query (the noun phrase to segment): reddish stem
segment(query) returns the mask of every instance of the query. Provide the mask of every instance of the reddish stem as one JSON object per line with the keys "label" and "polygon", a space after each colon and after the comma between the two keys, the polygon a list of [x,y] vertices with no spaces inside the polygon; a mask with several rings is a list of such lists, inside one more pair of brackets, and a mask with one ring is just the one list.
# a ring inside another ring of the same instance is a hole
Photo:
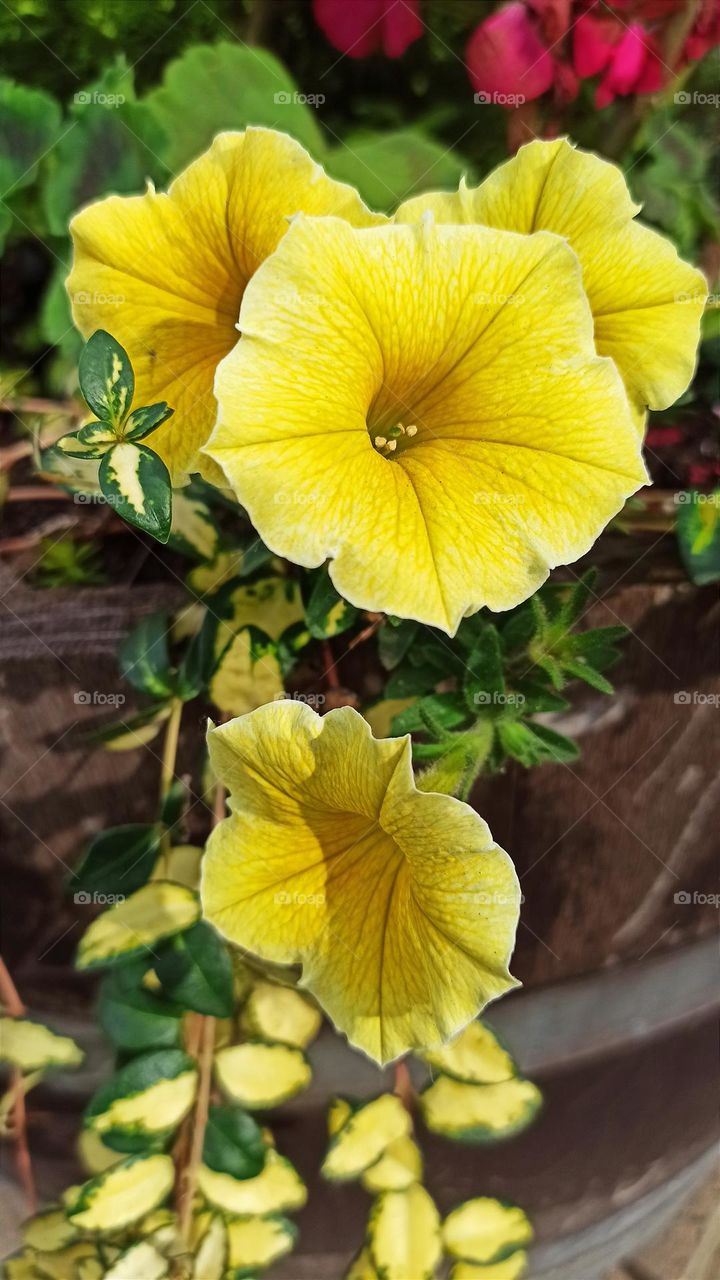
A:
{"label": "reddish stem", "polygon": [[[12,1071],[11,1082],[11,1089],[14,1095],[13,1114],[13,1135],[15,1147],[15,1157],[19,1180],[23,1188],[30,1214],[36,1213],[37,1205],[37,1198],[31,1158],[27,1138],[27,1120],[24,1083],[22,1072],[17,1068]],[[7,1014],[12,1017],[22,1017],[26,1010],[4,961],[0,958],[0,995]]]}

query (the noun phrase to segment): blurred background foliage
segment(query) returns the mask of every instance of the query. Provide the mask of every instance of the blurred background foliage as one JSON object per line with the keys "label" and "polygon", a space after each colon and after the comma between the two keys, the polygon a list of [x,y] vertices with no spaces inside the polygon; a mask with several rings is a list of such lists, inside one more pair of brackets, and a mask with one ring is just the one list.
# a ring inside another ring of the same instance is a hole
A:
{"label": "blurred background foliage", "polygon": [[[717,89],[718,47],[656,93],[619,97],[599,111],[594,80],[576,78],[570,93],[560,72],[571,63],[571,35],[552,45],[558,80],[525,119],[525,136],[519,133],[523,112],[474,101],[469,44],[479,25],[506,7],[489,0],[421,0],[422,29],[397,59],[378,51],[366,57],[344,56],[318,25],[319,7],[308,0],[8,0],[0,6],[4,75],[0,80],[0,238],[4,244],[4,306],[8,332],[2,381],[13,386],[15,372],[34,365],[21,384],[23,394],[67,395],[75,392],[79,339],[73,329],[63,283],[69,267],[68,221],[77,208],[108,193],[141,193],[148,179],[162,188],[222,130],[257,123],[282,129],[296,136],[334,176],[357,185],[369,205],[391,211],[399,200],[422,189],[455,186],[462,173],[476,182],[528,136],[562,133],[621,162],[648,221],[671,236],[684,256],[701,261],[713,279],[718,263],[717,108],[675,101],[677,85],[713,95]],[[522,0],[529,16],[561,9],[560,0]],[[708,315],[706,335],[718,355],[718,312]],[[631,0],[638,9],[657,10],[656,0]],[[630,0],[617,0],[627,19]],[[677,0],[666,0],[668,12],[678,10]]]}

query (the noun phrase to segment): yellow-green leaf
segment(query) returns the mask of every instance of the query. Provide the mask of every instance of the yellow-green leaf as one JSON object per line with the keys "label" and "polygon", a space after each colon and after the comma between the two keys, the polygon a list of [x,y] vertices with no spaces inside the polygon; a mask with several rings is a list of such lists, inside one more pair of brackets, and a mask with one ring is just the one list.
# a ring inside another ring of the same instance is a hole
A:
{"label": "yellow-green leaf", "polygon": [[63,1210],[58,1208],[41,1213],[30,1219],[23,1225],[22,1232],[25,1245],[39,1251],[54,1252],[73,1242],[78,1234],[77,1228],[68,1220]]}
{"label": "yellow-green leaf", "polygon": [[410,1136],[403,1136],[389,1144],[378,1161],[364,1172],[361,1177],[362,1186],[372,1194],[394,1190],[403,1190],[422,1178],[422,1158],[419,1148]]}
{"label": "yellow-green leaf", "polygon": [[169,1264],[167,1260],[153,1245],[146,1241],[140,1241],[132,1246],[125,1252],[121,1256],[105,1274],[105,1280],[162,1280],[169,1272]]}
{"label": "yellow-green leaf", "polygon": [[426,1052],[421,1055],[433,1070],[467,1083],[489,1084],[508,1080],[517,1074],[515,1063],[509,1054],[501,1045],[492,1031],[480,1021],[473,1021],[456,1038],[441,1048]]}
{"label": "yellow-green leaf", "polygon": [[77,1152],[81,1163],[86,1171],[93,1175],[100,1174],[119,1162],[123,1159],[122,1153],[113,1150],[106,1145],[96,1131],[90,1128],[83,1128],[79,1135],[77,1143]]}
{"label": "yellow-green leaf", "polygon": [[267,1044],[259,1042],[248,1042],[221,1050],[215,1057],[215,1072],[218,1083],[227,1095],[249,1109],[273,1107],[295,1095],[310,1084],[311,1070],[308,1062],[301,1050],[281,1044]]}
{"label": "yellow-green leaf", "polygon": [[521,1280],[526,1273],[528,1258],[527,1252],[518,1250],[503,1261],[498,1263],[485,1266],[463,1261],[456,1262],[450,1271],[449,1280]]}
{"label": "yellow-green leaf", "polygon": [[331,1101],[328,1108],[327,1119],[328,1134],[329,1138],[334,1137],[344,1125],[351,1115],[354,1109],[351,1103],[346,1098],[339,1096],[335,1096]]}
{"label": "yellow-green leaf", "polygon": [[486,1265],[498,1263],[529,1244],[533,1235],[532,1227],[525,1213],[519,1208],[490,1197],[478,1197],[461,1204],[448,1215],[443,1224],[442,1236],[445,1249],[451,1256],[470,1262]]}
{"label": "yellow-green leaf", "polygon": [[98,475],[103,494],[116,513],[129,523],[150,534],[163,544],[168,541],[171,525],[172,490],[168,470],[158,455],[145,445],[130,443],[118,443],[106,452],[101,460]]}
{"label": "yellow-green leaf", "polygon": [[480,1085],[462,1083],[447,1076],[441,1076],[421,1094],[420,1102],[423,1119],[430,1130],[454,1139],[474,1143],[490,1142],[514,1135],[529,1124],[541,1106],[542,1096],[539,1089],[530,1081],[518,1078],[494,1084]]}
{"label": "yellow-green leaf", "polygon": [[354,1258],[344,1276],[344,1280],[378,1280],[378,1275],[372,1263],[368,1248],[363,1248]]}
{"label": "yellow-green leaf", "polygon": [[84,1054],[71,1038],[58,1035],[43,1025],[23,1019],[2,1017],[0,1021],[0,1061],[8,1062],[24,1073],[50,1067],[75,1067],[82,1062]]}
{"label": "yellow-green leaf", "polygon": [[432,1280],[442,1252],[439,1214],[432,1198],[424,1187],[416,1183],[406,1190],[383,1193],[375,1202],[368,1225],[368,1241],[371,1261],[382,1280]]}
{"label": "yellow-green leaf", "polygon": [[203,851],[201,847],[190,845],[176,845],[166,853],[161,854],[150,877],[151,881],[162,880],[183,885],[189,889],[196,890],[199,884],[200,866]]}
{"label": "yellow-green leaf", "polygon": [[89,969],[122,961],[135,952],[148,949],[161,939],[188,929],[199,918],[200,908],[197,896],[183,885],[157,881],[144,886],[128,898],[105,911],[91,924],[80,942],[76,963],[79,969]]}
{"label": "yellow-green leaf", "polygon": [[303,1049],[316,1037],[322,1022],[322,1016],[314,1004],[294,989],[267,982],[261,981],[255,984],[243,1009],[242,1018],[243,1027],[250,1035],[273,1041],[278,1041]]}
{"label": "yellow-green leaf", "polygon": [[196,1249],[192,1272],[192,1280],[221,1280],[225,1272],[228,1259],[228,1243],[226,1227],[221,1217],[213,1216]]}
{"label": "yellow-green leaf", "polygon": [[332,1137],[322,1169],[323,1175],[330,1180],[339,1181],[355,1178],[376,1162],[391,1142],[410,1133],[410,1118],[400,1099],[395,1094],[384,1094],[352,1112],[338,1132]]}
{"label": "yellow-green leaf", "polygon": [[296,1230],[290,1221],[280,1216],[254,1217],[230,1220],[227,1224],[230,1268],[248,1269],[269,1267],[272,1263],[292,1250],[296,1237]]}
{"label": "yellow-green leaf", "polygon": [[87,1182],[73,1192],[66,1204],[66,1213],[73,1223],[81,1229],[94,1232],[117,1231],[143,1217],[165,1199],[173,1186],[175,1170],[172,1158],[162,1153],[144,1157],[127,1159]]}
{"label": "yellow-green leaf", "polygon": [[272,1150],[267,1153],[265,1166],[260,1174],[246,1179],[239,1179],[224,1173],[218,1173],[202,1164],[198,1171],[198,1187],[209,1204],[225,1212],[238,1215],[266,1214],[299,1209],[305,1204],[307,1197],[305,1185],[290,1161]]}

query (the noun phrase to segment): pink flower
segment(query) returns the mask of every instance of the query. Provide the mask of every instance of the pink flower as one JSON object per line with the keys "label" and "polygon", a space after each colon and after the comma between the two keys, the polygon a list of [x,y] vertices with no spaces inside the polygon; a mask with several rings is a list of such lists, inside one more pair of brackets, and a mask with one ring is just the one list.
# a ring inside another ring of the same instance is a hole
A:
{"label": "pink flower", "polygon": [[579,19],[574,29],[573,56],[575,71],[583,79],[605,72],[596,92],[596,104],[598,108],[606,107],[618,96],[657,92],[663,84],[662,62],[655,40],[640,23],[622,24],[588,13]]}
{"label": "pink flower", "polygon": [[553,58],[539,35],[537,23],[524,4],[517,0],[494,13],[478,26],[471,36],[466,52],[466,60],[475,91],[489,95],[516,96],[522,101],[536,99],[552,87],[555,72]]}
{"label": "pink flower", "polygon": [[410,44],[422,34],[423,25],[419,15],[419,0],[314,0],[314,15],[317,23],[330,43],[344,54],[359,60],[381,50],[389,58],[400,58]]}
{"label": "pink flower", "polygon": [[561,40],[568,30],[570,23],[572,0],[527,0],[528,6],[538,17],[544,39],[552,45]]}
{"label": "pink flower", "polygon": [[697,20],[687,40],[683,51],[684,55],[688,60],[693,61],[700,59],[713,48],[720,45],[720,0],[704,0]]}

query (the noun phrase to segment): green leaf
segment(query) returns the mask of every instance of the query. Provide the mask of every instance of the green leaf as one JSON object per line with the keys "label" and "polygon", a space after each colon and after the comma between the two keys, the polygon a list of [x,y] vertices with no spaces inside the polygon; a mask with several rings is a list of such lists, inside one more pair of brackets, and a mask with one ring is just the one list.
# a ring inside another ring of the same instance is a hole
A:
{"label": "green leaf", "polygon": [[136,1052],[158,1048],[171,1048],[178,1046],[182,1025],[182,1009],[161,998],[142,987],[141,982],[147,965],[130,963],[116,968],[101,984],[98,1003],[98,1019],[105,1033],[118,1049]]}
{"label": "green leaf", "polygon": [[243,1180],[257,1176],[264,1168],[267,1151],[261,1128],[252,1116],[238,1106],[227,1105],[223,1106],[210,1106],[203,1148],[203,1163],[213,1170]]}
{"label": "green leaf", "polygon": [[84,741],[100,743],[109,751],[123,751],[137,749],[153,741],[170,715],[171,709],[169,703],[160,703],[147,708],[121,722],[112,723],[90,733],[85,737]]}
{"label": "green leaf", "polygon": [[546,762],[568,763],[577,759],[579,755],[578,747],[568,738],[536,722],[524,722],[502,718],[498,723],[497,728],[500,741],[507,754],[511,756],[527,767]]}
{"label": "green leaf", "polygon": [[565,671],[568,676],[574,676],[582,680],[593,688],[608,695],[614,692],[612,684],[593,667],[581,659],[565,660],[564,665]]}
{"label": "green leaf", "polygon": [[696,490],[678,494],[677,533],[680,555],[690,580],[697,585],[705,585],[720,580],[720,486],[710,493],[702,493]]}
{"label": "green leaf", "polygon": [[352,626],[358,616],[358,610],[342,598],[335,588],[330,579],[327,569],[324,565],[315,577],[305,609],[305,621],[312,636],[319,639],[329,638],[338,634]]}
{"label": "green leaf", "polygon": [[5,236],[12,224],[12,212],[4,202],[16,192],[26,187],[35,180],[39,163],[59,136],[61,127],[61,113],[59,105],[50,95],[40,90],[16,84],[8,78],[0,77],[0,189],[3,199],[0,227],[0,250],[3,245]]}
{"label": "green leaf", "polygon": [[[70,218],[79,208],[108,193],[123,195],[142,193],[148,178],[159,183],[165,180],[167,169],[159,158],[165,143],[164,130],[146,104],[134,101],[133,77],[123,57],[118,59],[114,65],[106,69],[95,83],[75,93],[64,135],[48,156],[42,191],[42,206],[51,234],[65,237]],[[105,295],[105,301],[120,307],[127,304],[124,295]]]}
{"label": "green leaf", "polygon": [[403,659],[413,643],[418,632],[420,624],[412,620],[404,620],[394,624],[388,619],[378,633],[378,650],[381,662],[387,670],[394,670]]}
{"label": "green leaf", "polygon": [[129,416],[124,426],[123,435],[124,439],[131,441],[143,439],[170,418],[174,413],[174,409],[170,408],[166,402],[159,402],[154,404],[136,409]]}
{"label": "green leaf", "polygon": [[168,545],[174,550],[197,561],[206,562],[212,561],[218,550],[220,539],[220,530],[211,508],[205,499],[197,493],[193,485],[173,491],[172,520]]}
{"label": "green leaf", "polygon": [[213,928],[204,921],[200,921],[160,950],[154,967],[164,992],[174,1000],[185,1007],[210,1016],[229,1017],[234,1009],[232,964],[228,949]]}
{"label": "green leaf", "polygon": [[597,570],[591,568],[574,584],[561,606],[558,621],[562,629],[569,630],[580,618],[595,597],[594,587],[597,579]]}
{"label": "green leaf", "polygon": [[94,456],[100,458],[105,454],[110,447],[117,443],[117,437],[115,431],[104,422],[97,421],[86,424],[77,433],[77,442],[89,450],[94,450],[94,454],[87,452],[85,456]]}
{"label": "green leaf", "polygon": [[428,695],[421,699],[412,706],[400,712],[393,718],[392,727],[394,735],[406,733],[429,732],[438,736],[437,730],[453,730],[465,724],[468,719],[468,713],[460,695],[452,692]]}
{"label": "green leaf", "polygon": [[136,688],[143,692],[162,697],[170,696],[173,688],[172,675],[170,670],[167,640],[169,629],[168,619],[165,613],[159,612],[144,616],[122,641],[117,652],[121,675]]}
{"label": "green leaf", "polygon": [[260,125],[281,130],[295,138],[317,156],[324,150],[323,136],[313,108],[298,99],[295,82],[287,70],[272,53],[262,48],[221,41],[212,45],[195,45],[166,67],[162,86],[153,91],[143,100],[165,131],[168,141],[161,153],[172,171],[176,172],[204,151],[219,131]]}
{"label": "green leaf", "polygon": [[98,448],[96,444],[81,440],[79,433],[70,433],[61,437],[56,443],[54,447],[60,455],[92,461],[101,459],[107,450],[103,448]]}
{"label": "green leaf", "polygon": [[[166,1110],[149,1107],[145,1123],[123,1115],[123,1108],[114,1105],[137,1097],[161,1082],[172,1081],[196,1073],[196,1065],[193,1059],[180,1048],[154,1050],[134,1058],[119,1070],[95,1092],[84,1113],[84,1123],[100,1133],[103,1142],[113,1150],[128,1152],[147,1149],[148,1145],[164,1139],[180,1120],[188,1102],[189,1090],[185,1089],[179,1094],[177,1103],[173,1100]],[[108,1118],[106,1123],[100,1122],[100,1117]]]}
{"label": "green leaf", "polygon": [[350,134],[342,147],[335,148],[327,159],[326,166],[331,176],[356,186],[363,198],[371,207],[388,212],[403,200],[424,191],[456,186],[467,167],[460,155],[426,136],[418,130],[408,129],[399,131],[374,134]]}
{"label": "green leaf", "polygon": [[100,420],[119,428],[130,411],[134,392],[134,375],[131,362],[124,348],[105,330],[97,330],[87,342],[80,357],[78,372],[81,392],[87,403]]}
{"label": "green leaf", "polygon": [[437,672],[427,664],[417,669],[413,667],[404,660],[402,665],[395,670],[388,681],[385,690],[385,697],[391,699],[398,699],[422,695],[430,693],[438,682]]}
{"label": "green leaf", "polygon": [[499,636],[495,627],[490,623],[479,638],[467,661],[467,669],[464,681],[464,694],[467,705],[472,709],[478,709],[482,706],[500,704],[505,694],[505,684]]}
{"label": "green leaf", "polygon": [[98,899],[98,895],[116,897],[130,894],[146,883],[153,869],[159,845],[159,830],[156,825],[142,824],[130,824],[103,830],[92,839],[79,866],[73,869],[69,885],[77,900]]}
{"label": "green leaf", "polygon": [[171,524],[172,491],[169,473],[163,461],[146,446],[120,442],[105,454],[100,465],[99,478],[102,491],[108,502],[123,519],[163,543],[168,542]]}

